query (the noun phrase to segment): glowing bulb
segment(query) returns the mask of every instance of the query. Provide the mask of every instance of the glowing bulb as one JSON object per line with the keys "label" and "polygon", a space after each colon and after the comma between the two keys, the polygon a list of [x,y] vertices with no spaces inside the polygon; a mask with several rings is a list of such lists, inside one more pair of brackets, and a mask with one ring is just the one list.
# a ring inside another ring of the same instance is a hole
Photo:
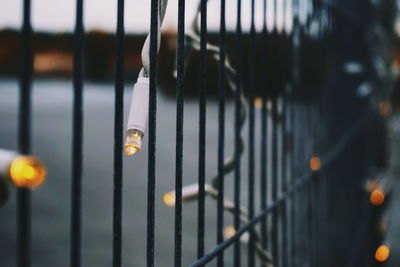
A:
{"label": "glowing bulb", "polygon": [[262,109],[263,105],[263,98],[261,97],[255,97],[254,100],[254,104],[255,108],[260,109]]}
{"label": "glowing bulb", "polygon": [[[234,226],[230,225],[231,226],[225,226],[224,229],[223,234],[225,239],[228,239],[232,237],[236,234],[236,230],[235,230]],[[243,243],[248,243],[249,241],[249,237],[250,237],[248,232],[241,234],[240,241]]]}
{"label": "glowing bulb", "polygon": [[42,162],[40,162],[37,158],[30,156],[19,156],[14,159],[10,165],[9,170],[9,177],[11,180],[17,187],[28,188],[32,189],[40,185],[44,182],[46,175],[46,169]]}
{"label": "glowing bulb", "polygon": [[380,262],[384,262],[385,261],[389,258],[390,252],[390,251],[389,247],[385,245],[382,245],[378,247],[375,253],[375,259]]}
{"label": "glowing bulb", "polygon": [[319,171],[321,167],[321,159],[318,157],[312,157],[309,162],[310,169],[314,171]]}
{"label": "glowing bulb", "polygon": [[384,202],[385,198],[385,193],[380,189],[375,189],[375,190],[371,192],[370,197],[370,203],[375,206],[379,206]]}
{"label": "glowing bulb", "polygon": [[169,207],[174,207],[175,205],[175,197],[176,199],[175,192],[173,191],[169,192],[168,192],[164,194],[163,199],[164,204],[168,206]]}
{"label": "glowing bulb", "polygon": [[142,131],[135,129],[130,129],[127,131],[127,135],[124,148],[125,154],[129,156],[132,155],[133,155],[141,150],[141,145],[142,147],[144,133]]}
{"label": "glowing bulb", "polygon": [[232,226],[228,226],[224,227],[224,229],[223,234],[225,239],[231,238],[231,237],[235,235],[236,231],[234,227]]}
{"label": "glowing bulb", "polygon": [[[183,187],[182,188],[182,202],[189,202],[197,199],[198,197],[199,192],[199,188],[198,184],[190,184],[192,185],[187,185]],[[170,207],[174,207],[176,203],[176,195],[175,191],[171,191],[164,194],[163,199],[164,204]],[[210,191],[211,190],[210,185],[206,184],[205,184],[204,188],[206,193]]]}

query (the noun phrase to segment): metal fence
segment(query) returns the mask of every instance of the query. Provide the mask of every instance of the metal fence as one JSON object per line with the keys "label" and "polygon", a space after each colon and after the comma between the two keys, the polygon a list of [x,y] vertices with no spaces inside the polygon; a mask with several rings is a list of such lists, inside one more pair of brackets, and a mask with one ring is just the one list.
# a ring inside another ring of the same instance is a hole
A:
{"label": "metal fence", "polygon": [[[368,193],[363,188],[363,180],[381,168],[381,146],[370,140],[383,140],[382,133],[372,130],[380,123],[368,85],[376,80],[374,68],[370,63],[371,53],[364,37],[372,23],[367,14],[373,14],[374,7],[365,0],[344,5],[338,1],[302,0],[287,0],[263,1],[262,30],[255,30],[255,1],[251,0],[251,26],[249,34],[242,31],[242,0],[237,0],[237,22],[234,51],[227,51],[225,13],[226,1],[221,0],[219,44],[208,45],[207,22],[207,0],[201,0],[198,48],[200,55],[198,173],[198,185],[191,196],[198,201],[197,234],[197,257],[189,266],[203,266],[215,260],[218,266],[224,266],[224,251],[233,246],[234,266],[370,266],[376,239],[367,233],[374,225],[376,210],[368,204]],[[81,267],[81,220],[83,149],[83,65],[84,45],[83,0],[77,0],[74,46],[73,101],[73,125],[70,266]],[[116,53],[114,148],[113,267],[122,266],[123,113],[124,59],[124,0],[118,0],[118,15]],[[174,266],[182,266],[182,207],[186,200],[183,172],[183,129],[186,51],[195,41],[193,35],[185,35],[185,0],[179,0],[178,9],[176,104],[175,227]],[[150,61],[150,85],[148,135],[147,250],[147,266],[154,266],[155,248],[155,191],[157,184],[156,173],[157,55],[160,1],[151,0]],[[22,60],[19,129],[19,152],[29,155],[31,137],[32,29],[30,21],[31,1],[25,0],[22,33]],[[218,173],[211,182],[206,180],[206,103],[210,76],[207,70],[211,64],[218,64],[218,164]],[[31,266],[31,217],[30,190],[18,189],[18,267]],[[208,195],[217,201],[215,248],[205,247],[205,199]],[[232,89],[235,106],[233,131],[235,140],[226,140],[226,101],[230,101],[227,90]],[[225,146],[233,141],[234,153],[230,159],[225,154]],[[233,183],[233,201],[224,191],[227,183]],[[247,156],[247,175],[242,175],[242,157]],[[233,228],[226,227],[226,216],[233,216]],[[269,16],[273,16],[274,26],[268,27]],[[233,180],[225,178],[231,170],[234,174]],[[248,126],[245,137],[242,130],[244,125]],[[260,131],[260,139],[256,138],[256,130]],[[241,243],[247,243],[247,251],[242,247]],[[242,204],[246,196],[248,205]]]}

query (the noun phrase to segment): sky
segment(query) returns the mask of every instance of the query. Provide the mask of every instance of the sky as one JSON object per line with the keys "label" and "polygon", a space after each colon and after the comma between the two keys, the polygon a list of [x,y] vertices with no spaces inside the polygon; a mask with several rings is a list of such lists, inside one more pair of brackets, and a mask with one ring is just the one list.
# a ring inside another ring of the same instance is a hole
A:
{"label": "sky", "polygon": [[[74,29],[75,11],[75,0],[32,0],[32,23],[35,31],[66,32],[70,32]],[[84,0],[84,20],[86,30],[102,30],[114,33],[116,26],[117,4],[117,0]],[[143,33],[148,31],[150,22],[150,0],[125,0],[125,29],[127,33]],[[5,28],[19,28],[22,20],[22,4],[23,0],[0,0],[0,29]],[[208,26],[210,30],[218,30],[220,17],[220,1],[216,0],[209,0],[208,9]],[[178,0],[169,0],[165,21],[163,27],[164,29],[175,30],[177,23],[177,4]],[[236,22],[236,17],[237,1],[229,0],[226,3],[226,21],[228,30],[235,30]],[[242,1],[242,22],[243,28],[246,32],[250,27],[251,17],[251,1]],[[256,28],[261,30],[263,23],[263,0],[256,0],[255,15]],[[186,16],[188,23],[193,17],[200,0],[186,0]],[[286,17],[283,10],[283,2],[292,3],[288,0],[280,0],[277,9],[277,26],[283,28],[284,26],[284,17]],[[272,12],[269,12],[267,18],[267,24],[269,28],[273,27],[274,18]],[[273,0],[268,0],[268,10],[273,10]],[[285,24],[290,27],[290,20]]]}

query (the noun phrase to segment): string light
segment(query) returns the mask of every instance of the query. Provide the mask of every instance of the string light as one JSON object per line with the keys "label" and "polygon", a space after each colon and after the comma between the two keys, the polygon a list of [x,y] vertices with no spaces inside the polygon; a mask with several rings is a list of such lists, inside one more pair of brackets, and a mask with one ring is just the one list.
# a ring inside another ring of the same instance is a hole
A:
{"label": "string light", "polygon": [[[141,55],[143,67],[140,72],[136,83],[134,86],[131,100],[130,111],[128,117],[128,121],[126,134],[126,138],[124,146],[124,151],[126,155],[130,156],[135,154],[141,150],[148,117],[149,103],[149,84],[150,62],[150,34],[148,34],[142,49]],[[158,33],[157,54],[159,50],[161,42],[161,26],[165,16],[168,0],[161,0],[160,5],[158,30],[157,35]]]}
{"label": "string light", "polygon": [[260,109],[262,109],[263,105],[263,101],[262,97],[255,97],[254,100],[254,104],[255,108]]}
{"label": "string light", "polygon": [[[199,3],[196,14],[191,24],[191,27],[185,32],[187,44],[185,54],[190,55],[192,51],[190,49],[200,51],[201,45],[201,41],[198,24],[201,4]],[[268,267],[272,266],[272,257],[270,253],[264,249],[259,241],[260,239],[256,231],[251,232],[256,236],[254,243],[257,254],[262,264]],[[236,84],[235,86],[236,71],[232,65],[230,64],[228,56],[226,56],[224,66],[227,72],[225,77],[229,88],[236,95]],[[244,142],[242,136],[240,136],[239,154],[235,153],[232,157],[227,158],[224,162],[224,174],[226,174],[233,170],[238,156],[244,152]],[[187,202],[196,199],[198,196],[198,184],[182,187],[182,202]],[[215,200],[218,198],[218,183],[219,175],[216,175],[211,178],[211,183],[205,185],[205,193]],[[247,101],[242,93],[240,99],[241,107],[239,131],[241,132],[246,119],[247,109]],[[215,61],[220,61],[220,48],[214,44],[206,43],[207,50],[212,56]],[[164,194],[163,199],[165,204],[171,207],[175,206],[176,198],[175,191],[171,191]],[[227,211],[233,212],[236,210],[233,202],[225,198],[223,204],[223,209]],[[244,223],[249,223],[248,212],[244,208],[240,208],[240,220]],[[186,66],[191,56],[185,56],[185,66]],[[175,77],[177,72],[176,68],[177,64],[175,64],[175,70],[172,72]],[[252,104],[260,106],[261,101],[257,101]],[[242,237],[248,235],[246,232]]]}
{"label": "string light", "polygon": [[318,157],[312,157],[309,162],[309,166],[312,171],[319,171],[321,167],[321,159]]}
{"label": "string light", "polygon": [[369,200],[372,205],[376,206],[380,206],[384,202],[385,198],[385,193],[380,189],[376,189],[371,192]]}
{"label": "string light", "polygon": [[375,259],[379,262],[384,262],[388,259],[390,254],[390,250],[388,246],[384,245],[382,245],[378,247],[375,253]]}
{"label": "string light", "polygon": [[125,154],[130,156],[140,151],[142,146],[145,128],[147,123],[149,102],[149,79],[139,77],[137,82],[134,87],[132,96],[131,100],[130,113],[129,111],[127,130],[125,145]]}
{"label": "string light", "polygon": [[[225,226],[224,229],[223,234],[225,239],[228,239],[232,237],[236,234],[236,230],[235,230],[234,226],[230,225],[229,226]],[[243,234],[242,234],[240,238],[241,242],[244,243],[248,243],[249,241],[249,233],[247,232]]]}
{"label": "string light", "polygon": [[[198,184],[193,184],[185,186],[182,189],[182,202],[188,202],[196,200],[198,197],[199,192],[199,188]],[[175,191],[169,191],[163,195],[163,200],[164,204],[170,207],[174,207],[176,203],[176,195]],[[205,191],[206,193],[210,192],[211,188],[209,184],[205,184]]]}
{"label": "string light", "polygon": [[0,150],[0,171],[2,176],[10,180],[15,186],[23,188],[27,188],[31,189],[37,187],[43,183],[46,177],[46,169],[44,165],[38,158],[31,156],[26,156],[20,155],[13,151],[5,150]]}

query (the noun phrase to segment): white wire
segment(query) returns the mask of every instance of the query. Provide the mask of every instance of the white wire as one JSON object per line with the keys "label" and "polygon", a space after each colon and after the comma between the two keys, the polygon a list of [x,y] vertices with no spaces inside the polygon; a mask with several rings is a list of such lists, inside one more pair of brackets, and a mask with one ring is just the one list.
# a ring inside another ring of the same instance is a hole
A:
{"label": "white wire", "polygon": [[[148,77],[148,76],[150,72],[150,33],[149,33],[146,38],[145,42],[142,49],[141,55],[143,68],[141,70],[139,74],[139,77]],[[159,0],[159,16],[158,23],[157,36],[158,34],[157,42],[158,40],[157,48],[157,52],[158,54],[160,48],[161,42],[161,27],[164,20],[165,15],[167,6],[168,4],[168,0]]]}
{"label": "white wire", "polygon": [[[191,49],[186,52],[188,56],[192,49],[199,51],[201,50],[200,45],[200,31],[198,23],[201,10],[201,1],[199,3],[196,14],[192,21],[191,28],[186,33],[187,49]],[[257,254],[263,265],[267,267],[273,267],[273,261],[271,253],[264,249],[260,242],[260,238],[256,230],[254,229],[251,231],[254,236],[254,243]],[[236,93],[236,88],[234,80],[236,73],[236,71],[230,63],[228,55],[226,56],[224,65],[227,72],[226,80],[230,89],[234,93]],[[211,180],[212,182],[207,193],[215,199],[218,197],[218,175],[215,175]],[[227,158],[224,163],[224,173],[227,173],[233,170],[237,159],[236,154],[231,157]],[[246,101],[242,93],[241,98],[241,103],[242,109],[240,121],[241,129],[246,121],[247,105]],[[220,48],[207,42],[206,47],[207,52],[211,52],[214,59],[218,62],[220,58],[219,55]],[[250,223],[247,210],[244,207],[240,207],[240,220],[244,223]],[[236,212],[234,203],[226,198],[224,198],[224,209],[231,212]],[[239,151],[240,149],[240,154],[243,153],[244,147],[244,142],[241,136]],[[190,59],[190,55],[185,58],[186,63]],[[175,69],[174,73],[176,73]]]}

